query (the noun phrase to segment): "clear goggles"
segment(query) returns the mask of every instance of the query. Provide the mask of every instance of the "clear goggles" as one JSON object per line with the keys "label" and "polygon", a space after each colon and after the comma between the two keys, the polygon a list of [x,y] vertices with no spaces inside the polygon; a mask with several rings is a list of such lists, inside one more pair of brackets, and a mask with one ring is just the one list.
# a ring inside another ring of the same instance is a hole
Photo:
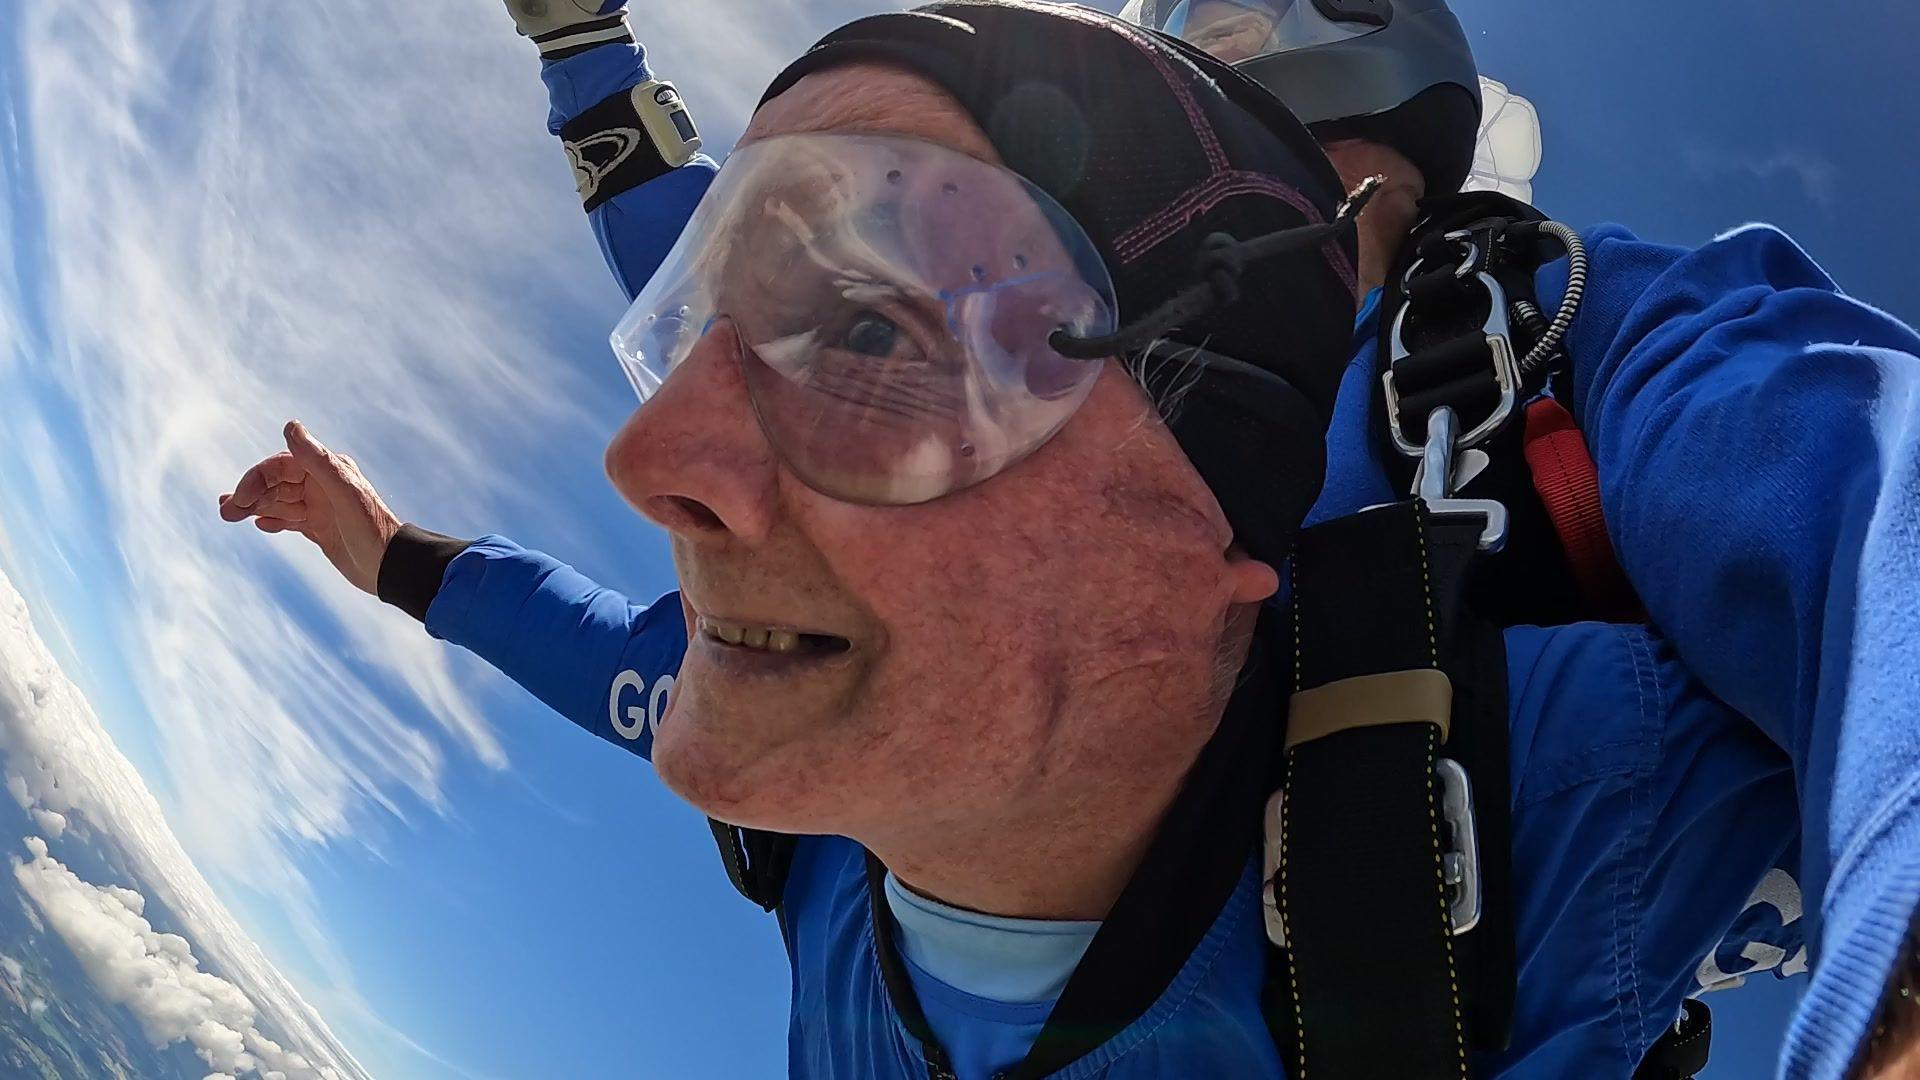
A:
{"label": "clear goggles", "polygon": [[1179,38],[1223,61],[1236,64],[1259,57],[1314,47],[1364,36],[1385,27],[1387,21],[1379,3],[1367,0],[1181,0],[1175,5],[1162,0],[1131,0],[1120,16]]}
{"label": "clear goggles", "polygon": [[1110,334],[1117,324],[1114,291],[1105,266],[1081,227],[1047,194],[1006,170],[928,142],[893,136],[806,134],[770,138],[741,147],[727,160],[679,241],[612,334],[612,345],[643,403],[655,396],[677,368],[699,354],[739,365],[757,418],[771,445],[801,482],[838,500],[900,506],[932,500],[991,478],[1039,449],[1070,419],[1090,391],[1104,363],[1062,357],[1047,342],[1057,329],[1079,338]]}

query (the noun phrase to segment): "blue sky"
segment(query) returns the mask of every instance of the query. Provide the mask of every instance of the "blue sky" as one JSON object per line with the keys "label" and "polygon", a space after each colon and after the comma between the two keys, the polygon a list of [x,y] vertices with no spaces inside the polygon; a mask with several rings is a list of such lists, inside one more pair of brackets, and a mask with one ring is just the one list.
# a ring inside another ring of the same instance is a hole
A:
{"label": "blue sky", "polygon": [[[484,668],[346,586],[302,543],[221,525],[213,501],[294,415],[359,462],[402,516],[459,536],[495,531],[560,555],[604,583],[644,597],[672,588],[664,543],[622,505],[599,474],[599,451],[632,402],[604,340],[621,307],[576,207],[565,162],[546,134],[537,65],[494,1],[253,5],[233,0],[101,0],[82,12],[21,3],[0,24],[0,341],[0,568],[26,596],[41,635],[138,773],[211,890],[367,1069],[379,1077],[738,1076],[780,1073],[787,978],[772,922],[731,895],[699,817],[664,794],[642,764],[575,731]],[[1920,87],[1902,44],[1920,40],[1920,9],[1881,2],[1584,5],[1458,0],[1484,70],[1538,106],[1547,144],[1535,201],[1572,224],[1623,221],[1648,237],[1689,244],[1751,219],[1786,225],[1857,295],[1910,318],[1920,317],[1920,282],[1906,265],[1920,238],[1910,177],[1920,173],[1915,115]],[[878,4],[837,0],[651,0],[634,22],[722,147],[772,73],[820,32]],[[1790,988],[1766,986],[1723,1000],[1717,1076],[1763,1076]]]}

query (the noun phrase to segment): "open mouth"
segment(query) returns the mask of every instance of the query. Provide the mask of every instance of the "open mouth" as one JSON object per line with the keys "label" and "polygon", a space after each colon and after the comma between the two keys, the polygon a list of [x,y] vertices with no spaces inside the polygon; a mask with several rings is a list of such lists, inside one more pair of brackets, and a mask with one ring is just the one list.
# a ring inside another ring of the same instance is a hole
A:
{"label": "open mouth", "polygon": [[823,656],[844,653],[851,647],[847,639],[832,635],[799,631],[783,628],[722,622],[702,616],[699,620],[699,633],[710,641],[740,649],[775,654],[799,656]]}

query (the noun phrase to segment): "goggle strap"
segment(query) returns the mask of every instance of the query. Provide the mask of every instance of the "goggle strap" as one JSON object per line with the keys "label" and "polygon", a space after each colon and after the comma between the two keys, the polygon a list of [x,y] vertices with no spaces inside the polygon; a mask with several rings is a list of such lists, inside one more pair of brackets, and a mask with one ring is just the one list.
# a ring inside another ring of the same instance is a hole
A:
{"label": "goggle strap", "polygon": [[1353,226],[1356,219],[1385,183],[1385,176],[1372,176],[1361,182],[1340,206],[1333,220],[1322,224],[1298,226],[1242,241],[1222,232],[1209,235],[1195,270],[1202,280],[1180,291],[1142,318],[1110,334],[1094,337],[1075,337],[1063,329],[1054,331],[1047,342],[1057,353],[1070,359],[1090,360],[1134,354],[1173,331],[1239,299],[1239,280],[1246,266],[1292,252],[1320,246]]}

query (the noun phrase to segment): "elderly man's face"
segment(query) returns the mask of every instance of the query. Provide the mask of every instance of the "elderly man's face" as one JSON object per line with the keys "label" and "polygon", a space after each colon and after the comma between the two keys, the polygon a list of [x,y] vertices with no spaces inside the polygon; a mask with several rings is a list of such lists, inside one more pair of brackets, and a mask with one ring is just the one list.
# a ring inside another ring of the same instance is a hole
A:
{"label": "elderly man's face", "polygon": [[[723,318],[609,445],[607,472],[630,503],[669,530],[693,639],[653,751],[658,772],[674,790],[711,815],[746,826],[860,837],[1038,812],[1095,782],[1123,793],[1133,776],[1163,779],[1190,759],[1217,720],[1223,632],[1230,612],[1275,590],[1273,570],[1229,551],[1231,533],[1216,503],[1130,377],[1109,361],[1079,413],[1040,451],[987,482],[920,506],[876,507],[837,502],[803,485],[784,467],[755,419],[732,326]],[[935,142],[997,164],[993,147],[960,106],[927,80],[887,68],[856,64],[809,76],[759,111],[745,139],[806,132],[899,134]],[[750,647],[771,631],[810,635],[797,654]]]}

